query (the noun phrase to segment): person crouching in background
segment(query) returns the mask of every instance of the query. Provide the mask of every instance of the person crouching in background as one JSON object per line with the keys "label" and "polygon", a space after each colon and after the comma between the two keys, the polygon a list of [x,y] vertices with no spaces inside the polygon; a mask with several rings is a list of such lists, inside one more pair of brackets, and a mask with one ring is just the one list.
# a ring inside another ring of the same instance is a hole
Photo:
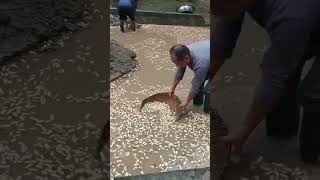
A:
{"label": "person crouching in background", "polygon": [[126,22],[127,18],[128,15],[131,21],[131,27],[134,32],[136,29],[135,21],[135,17],[137,6],[137,1],[139,0],[118,0],[117,5],[118,12],[120,21],[120,29],[124,34],[124,23]]}

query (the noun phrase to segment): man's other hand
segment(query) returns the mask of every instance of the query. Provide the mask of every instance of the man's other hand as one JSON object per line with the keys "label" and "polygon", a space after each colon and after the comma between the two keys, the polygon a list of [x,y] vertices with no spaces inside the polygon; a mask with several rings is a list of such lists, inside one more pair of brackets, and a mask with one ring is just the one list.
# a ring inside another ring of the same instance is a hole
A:
{"label": "man's other hand", "polygon": [[219,140],[220,141],[231,146],[232,150],[231,149],[232,153],[237,154],[242,154],[242,149],[243,145],[247,139],[249,131],[246,127],[241,127],[236,130],[232,132],[231,131],[228,135],[220,137]]}
{"label": "man's other hand", "polygon": [[181,103],[179,106],[182,112],[185,112],[186,111],[187,103],[183,102],[185,103]]}

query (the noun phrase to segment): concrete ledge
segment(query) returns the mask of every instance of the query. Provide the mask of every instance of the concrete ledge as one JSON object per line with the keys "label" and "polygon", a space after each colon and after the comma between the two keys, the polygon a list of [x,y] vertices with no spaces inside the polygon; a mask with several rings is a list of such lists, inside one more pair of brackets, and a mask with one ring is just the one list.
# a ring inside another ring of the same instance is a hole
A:
{"label": "concrete ledge", "polygon": [[139,176],[125,177],[114,178],[114,180],[208,180],[210,177],[210,169],[208,166],[207,168],[203,168],[195,169],[184,170],[172,171],[154,174],[143,175]]}
{"label": "concrete ledge", "polygon": [[[210,26],[206,24],[204,19],[201,15],[195,14],[189,14],[170,12],[163,12],[153,11],[137,10],[136,19],[137,23],[145,24],[149,24],[170,25],[175,25],[190,26],[194,26],[207,27]],[[118,13],[116,8],[111,8],[110,10],[111,14],[116,16],[119,14]]]}

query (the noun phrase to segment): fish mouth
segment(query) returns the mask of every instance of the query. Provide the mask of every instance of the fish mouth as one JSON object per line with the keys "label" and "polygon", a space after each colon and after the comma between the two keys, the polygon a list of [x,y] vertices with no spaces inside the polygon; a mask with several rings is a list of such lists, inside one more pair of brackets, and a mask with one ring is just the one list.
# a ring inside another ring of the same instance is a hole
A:
{"label": "fish mouth", "polygon": [[160,102],[168,104],[170,107],[175,113],[176,120],[177,122],[180,118],[182,114],[182,112],[179,106],[181,103],[181,101],[178,96],[174,95],[174,94],[170,96],[169,93],[170,92],[161,92],[163,93],[158,93],[148,97],[143,100],[140,107],[140,113],[145,104],[155,102]]}

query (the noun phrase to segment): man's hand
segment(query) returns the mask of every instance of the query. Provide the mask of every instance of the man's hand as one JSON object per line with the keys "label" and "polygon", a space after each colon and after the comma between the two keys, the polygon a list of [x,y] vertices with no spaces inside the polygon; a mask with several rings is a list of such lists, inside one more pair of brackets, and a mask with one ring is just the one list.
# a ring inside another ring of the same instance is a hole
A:
{"label": "man's hand", "polygon": [[250,109],[246,116],[246,119],[238,129],[228,134],[227,136],[221,137],[218,139],[221,141],[232,146],[232,152],[237,153],[241,152],[243,144],[244,144],[247,139],[254,130],[258,125],[263,120],[267,113],[271,111],[272,107],[258,102],[256,97],[254,97],[250,107]]}
{"label": "man's hand", "polygon": [[174,90],[171,90],[169,93],[169,97],[173,97],[171,96],[174,95]]}
{"label": "man's hand", "polygon": [[179,106],[182,112],[185,112],[186,110],[186,106],[187,108],[188,103],[184,102],[185,103],[181,103]]}
{"label": "man's hand", "polygon": [[238,129],[234,131],[229,133],[228,135],[220,137],[218,140],[225,143],[226,144],[230,145],[232,149],[232,153],[239,154],[239,156],[242,152],[242,149],[243,145],[247,139],[250,132],[248,128],[243,126]]}

